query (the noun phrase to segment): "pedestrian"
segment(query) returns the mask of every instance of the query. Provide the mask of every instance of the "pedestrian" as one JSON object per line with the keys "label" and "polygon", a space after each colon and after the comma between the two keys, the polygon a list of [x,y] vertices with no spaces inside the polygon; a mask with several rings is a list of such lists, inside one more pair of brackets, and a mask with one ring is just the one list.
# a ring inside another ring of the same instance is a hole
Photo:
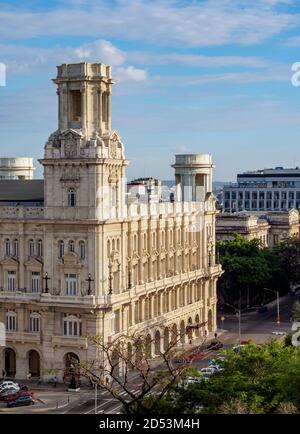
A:
{"label": "pedestrian", "polygon": [[217,338],[217,333],[214,333],[214,337]]}
{"label": "pedestrian", "polygon": [[3,381],[5,380],[5,371],[6,370],[2,369],[2,373]]}
{"label": "pedestrian", "polygon": [[58,387],[57,386],[57,378],[55,375],[54,380],[54,388]]}
{"label": "pedestrian", "polygon": [[40,385],[41,383],[41,375],[38,379],[38,383],[36,384]]}

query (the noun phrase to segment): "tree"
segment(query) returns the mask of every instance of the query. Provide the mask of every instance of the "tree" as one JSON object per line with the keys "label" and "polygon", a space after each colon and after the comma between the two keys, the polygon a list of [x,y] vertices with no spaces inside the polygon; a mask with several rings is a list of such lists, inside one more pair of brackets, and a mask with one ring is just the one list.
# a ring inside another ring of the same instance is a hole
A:
{"label": "tree", "polygon": [[250,293],[252,299],[257,298],[263,287],[267,285],[271,277],[271,267],[269,259],[266,255],[264,249],[262,249],[260,241],[255,239],[250,241],[246,240],[240,235],[236,234],[234,240],[227,240],[218,243],[217,248],[224,273],[218,281],[218,292],[224,302],[235,303],[239,302],[240,294],[245,301]]}
{"label": "tree", "polygon": [[188,415],[197,407],[199,412],[215,414],[220,413],[252,413],[256,414],[265,413],[300,413],[300,349],[285,345],[284,341],[274,341],[259,348],[254,344],[247,345],[239,354],[229,350],[225,352],[226,360],[220,363],[224,370],[211,376],[209,381],[202,381],[183,388],[176,385],[165,396],[162,408],[158,408],[158,413],[173,414],[177,412]]}
{"label": "tree", "polygon": [[[165,333],[171,337],[162,352],[156,342],[146,333],[137,332],[131,335],[122,334],[110,342],[103,342],[101,336],[90,337],[91,342],[95,345],[104,362],[100,363],[96,360],[90,363],[82,361],[80,365],[81,375],[91,382],[106,390],[123,405],[124,412],[128,414],[148,414],[153,412],[159,402],[163,401],[164,397],[186,374],[187,360],[179,364],[175,362],[181,354],[178,345],[181,340],[182,336],[175,331],[173,327],[164,327]],[[151,358],[151,347],[156,344],[156,352],[159,357],[159,366],[155,366],[158,361]],[[205,338],[198,349],[200,351],[204,348]],[[132,388],[133,384],[138,387]]]}
{"label": "tree", "polygon": [[279,261],[279,265],[280,269],[284,271],[285,276],[289,283],[296,284],[300,282],[300,239],[297,237],[289,237],[281,242],[276,247],[275,245],[274,251],[278,257]]}

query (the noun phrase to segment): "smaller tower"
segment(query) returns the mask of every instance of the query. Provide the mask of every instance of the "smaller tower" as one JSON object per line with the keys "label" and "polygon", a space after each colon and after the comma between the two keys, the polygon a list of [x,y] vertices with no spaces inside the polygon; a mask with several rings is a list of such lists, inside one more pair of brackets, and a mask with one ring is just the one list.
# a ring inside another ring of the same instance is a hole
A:
{"label": "smaller tower", "polygon": [[15,157],[9,158],[0,158],[0,179],[31,180],[34,176],[34,172],[35,168],[33,164],[33,158],[27,157]]}
{"label": "smaller tower", "polygon": [[207,193],[212,193],[212,169],[215,167],[212,161],[212,156],[209,154],[177,154],[175,157],[175,163],[171,166],[175,168],[176,194],[176,201],[182,201],[186,202],[197,201],[204,201]]}

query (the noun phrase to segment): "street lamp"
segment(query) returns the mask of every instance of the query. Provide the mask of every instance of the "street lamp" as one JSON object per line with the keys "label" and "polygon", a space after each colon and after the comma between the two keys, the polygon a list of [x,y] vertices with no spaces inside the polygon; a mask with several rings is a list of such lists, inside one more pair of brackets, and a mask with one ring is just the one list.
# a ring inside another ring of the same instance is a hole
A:
{"label": "street lamp", "polygon": [[48,273],[46,271],[45,276],[44,278],[43,276],[43,280],[45,280],[45,288],[44,292],[47,293],[49,292],[48,283],[48,282],[50,279],[50,277],[48,277]]}
{"label": "street lamp", "polygon": [[277,323],[279,326],[280,322],[280,312],[279,295],[279,291],[274,290],[267,288],[263,288],[264,290],[272,292],[276,294],[277,296]]}
{"label": "street lamp", "polygon": [[94,282],[94,279],[91,278],[91,274],[89,272],[88,277],[89,278],[85,280],[88,282],[88,290],[87,294],[90,295],[91,295],[91,282]]}
{"label": "street lamp", "polygon": [[[241,306],[241,291],[239,291],[239,307],[237,308],[234,306],[228,303],[224,303],[227,305],[235,310],[235,311],[238,315],[238,328],[239,340],[241,343],[241,315],[242,311]],[[248,309],[243,309],[246,310]]]}

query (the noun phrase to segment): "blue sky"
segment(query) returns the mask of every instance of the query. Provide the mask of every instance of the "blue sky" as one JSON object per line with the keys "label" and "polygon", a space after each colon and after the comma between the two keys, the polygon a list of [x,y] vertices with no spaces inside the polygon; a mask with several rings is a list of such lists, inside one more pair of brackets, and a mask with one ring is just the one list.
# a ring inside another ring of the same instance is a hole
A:
{"label": "blue sky", "polygon": [[275,166],[300,166],[299,142],[300,136],[300,87],[293,87],[291,83],[293,62],[300,62],[300,0],[95,0],[18,1],[0,2],[0,61],[7,65],[7,86],[0,88],[0,156],[32,156],[37,159],[43,157],[43,147],[49,135],[57,126],[57,98],[51,78],[56,75],[56,64],[81,61],[102,62],[112,65],[114,77],[120,80],[114,88],[112,104],[112,126],[120,132],[126,148],[126,155],[131,161],[127,177],[153,176],[165,179],[173,179],[172,165],[175,153],[211,153],[216,164],[215,180],[235,180],[237,172]]}

